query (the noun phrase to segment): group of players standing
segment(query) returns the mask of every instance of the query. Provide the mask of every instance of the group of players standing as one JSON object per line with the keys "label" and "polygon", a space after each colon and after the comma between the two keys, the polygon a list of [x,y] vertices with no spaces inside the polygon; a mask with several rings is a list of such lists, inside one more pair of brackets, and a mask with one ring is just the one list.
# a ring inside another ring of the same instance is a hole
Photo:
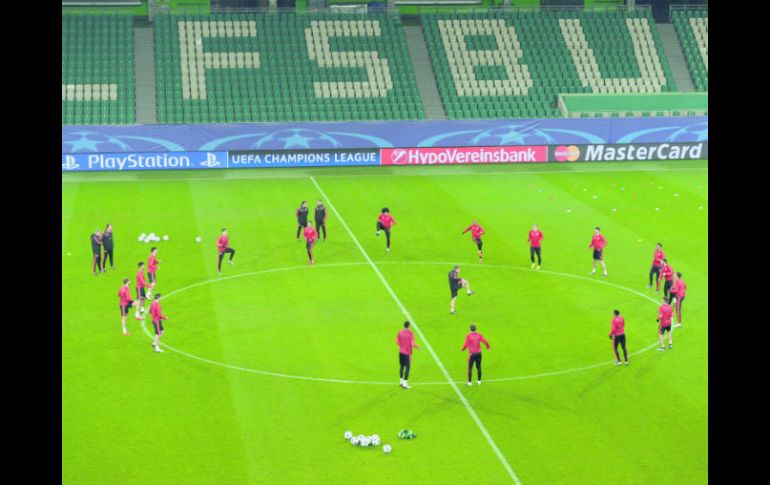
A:
{"label": "group of players standing", "polygon": [[[682,327],[682,304],[685,298],[686,288],[681,272],[674,272],[662,250],[662,244],[658,243],[654,251],[648,288],[652,288],[654,276],[656,292],[660,292],[660,279],[664,280],[663,295],[657,318],[660,351],[665,351],[665,336],[668,335],[669,349],[673,346],[671,331],[675,307],[677,322],[676,327]],[[314,212],[315,229],[308,219],[309,209],[305,200],[296,211],[297,226],[296,239],[304,235],[310,265],[314,265],[313,248],[321,233],[325,242],[327,237],[327,210],[319,199]],[[147,263],[148,279],[144,279],[144,262],[139,262],[136,277],[136,320],[144,320],[145,299],[150,299],[157,282],[158,261],[156,247],[152,247]],[[97,229],[90,237],[93,254],[92,271],[94,275],[105,272],[107,259],[114,271],[113,256],[114,247],[112,225],[108,224],[103,232]],[[409,327],[409,322],[404,322],[404,329],[396,336],[399,348],[400,382],[401,387],[408,389],[407,379],[410,371],[412,348],[420,349],[414,342],[414,337]],[[473,366],[477,366],[478,384],[481,384],[481,342],[489,348],[489,344],[483,336],[476,332],[476,326],[471,324],[471,331],[467,336],[462,350],[469,349],[468,370],[468,385],[471,385],[471,374]],[[618,350],[621,346],[626,366],[628,362],[625,334],[625,321],[617,308],[614,312],[609,335],[617,365],[622,364]],[[450,301],[450,314],[456,314],[455,304],[459,290],[463,287],[469,296],[473,295],[468,279],[460,278],[460,266],[456,265],[449,271]],[[593,268],[590,274],[595,274],[597,263],[601,264],[604,278],[608,276],[603,252],[607,242],[600,228],[596,227],[589,246],[593,251]],[[159,345],[159,340],[163,333],[162,321],[169,318],[162,314],[160,305],[161,293],[156,293],[150,306],[150,310],[155,336],[152,346],[156,352],[163,352]],[[539,270],[542,264],[541,244],[543,235],[536,223],[529,232],[527,240],[530,245],[531,268]],[[130,335],[126,326],[126,316],[135,303],[130,297],[130,279],[125,278],[119,291],[121,320],[124,335]],[[397,223],[386,206],[378,216],[376,224],[376,237],[383,231],[386,236],[386,252],[390,253],[391,241],[391,228]],[[219,275],[225,255],[229,254],[229,262],[232,266],[235,250],[230,246],[227,229],[223,228],[217,242],[218,262],[217,269]],[[472,240],[478,251],[479,263],[483,262],[482,237],[486,232],[475,219],[461,234],[471,231]]]}

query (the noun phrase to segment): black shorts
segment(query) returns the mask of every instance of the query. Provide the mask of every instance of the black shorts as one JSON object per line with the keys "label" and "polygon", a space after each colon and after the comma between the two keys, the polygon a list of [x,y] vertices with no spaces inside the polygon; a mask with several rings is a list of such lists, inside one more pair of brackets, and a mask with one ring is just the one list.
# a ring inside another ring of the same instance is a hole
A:
{"label": "black shorts", "polygon": [[665,334],[666,331],[671,332],[671,326],[670,324],[666,326],[660,326],[659,329],[659,335],[661,335]]}
{"label": "black shorts", "polygon": [[399,364],[402,365],[406,365],[404,366],[410,365],[411,357],[411,356],[407,354],[399,353]]}
{"label": "black shorts", "polygon": [[654,264],[651,268],[650,273],[653,274],[657,274],[659,277],[662,267],[660,266],[654,266]]}
{"label": "black shorts", "polygon": [[155,335],[163,335],[164,327],[163,329],[162,321],[153,321],[153,326],[155,330]]}
{"label": "black shorts", "polygon": [[614,337],[614,341],[616,344],[617,345],[625,346],[626,341],[626,337],[625,334],[621,334],[623,335],[618,335]]}
{"label": "black shorts", "polygon": [[477,238],[479,239],[473,239],[473,240],[476,244],[478,248],[478,250],[482,250],[482,247],[483,243],[481,239],[482,238]]}
{"label": "black shorts", "polygon": [[673,285],[673,280],[666,280],[664,283],[664,292],[670,293],[670,291]]}
{"label": "black shorts", "polygon": [[141,288],[137,288],[136,291],[137,295],[137,299],[141,299],[146,297],[145,288],[143,287]]}
{"label": "black shorts", "polygon": [[450,289],[452,297],[452,298],[456,298],[459,290],[462,286],[459,282],[456,284],[450,284]]}
{"label": "black shorts", "polygon": [[124,306],[119,305],[120,307],[121,312],[121,316],[125,316],[128,314],[128,310],[133,307],[132,306],[134,302],[131,300]]}
{"label": "black shorts", "polygon": [[482,354],[483,353],[479,352],[477,353],[473,353],[469,355],[469,365],[473,365],[473,363],[477,362],[478,364],[476,365],[480,365],[482,358]]}
{"label": "black shorts", "polygon": [[157,277],[156,279],[155,273],[149,273],[148,271],[148,279],[150,283],[152,283],[156,282]]}
{"label": "black shorts", "polygon": [[596,260],[603,260],[603,250],[594,250],[593,253],[593,259]]}

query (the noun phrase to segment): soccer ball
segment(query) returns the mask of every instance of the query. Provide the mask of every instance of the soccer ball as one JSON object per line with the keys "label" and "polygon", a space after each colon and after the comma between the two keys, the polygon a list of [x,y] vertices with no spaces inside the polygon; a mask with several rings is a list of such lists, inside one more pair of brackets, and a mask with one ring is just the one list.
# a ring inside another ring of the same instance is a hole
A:
{"label": "soccer ball", "polygon": [[391,453],[392,449],[390,445],[389,444],[385,444],[383,447],[383,452],[387,454]]}
{"label": "soccer ball", "polygon": [[379,446],[381,441],[379,435],[376,434],[371,437],[371,442],[373,446]]}
{"label": "soccer ball", "polygon": [[148,236],[147,235],[144,239],[145,244],[146,243],[149,243],[151,240],[152,239]]}
{"label": "soccer ball", "polygon": [[168,235],[164,235],[163,238],[164,241],[168,241],[169,240],[169,236]]}
{"label": "soccer ball", "polygon": [[350,439],[350,443],[354,446],[358,446],[359,444],[359,438],[356,436],[354,436]]}
{"label": "soccer ball", "polygon": [[346,440],[350,440],[353,436],[351,431],[345,431],[344,436],[344,437]]}
{"label": "soccer ball", "polygon": [[360,441],[360,445],[364,447],[368,447],[371,443],[371,438],[367,436],[366,436]]}
{"label": "soccer ball", "polygon": [[195,238],[195,241],[198,243],[200,243],[202,240],[203,239],[199,236]]}
{"label": "soccer ball", "polygon": [[140,242],[144,242],[144,240],[147,235],[144,233],[143,233],[139,236],[138,241]]}

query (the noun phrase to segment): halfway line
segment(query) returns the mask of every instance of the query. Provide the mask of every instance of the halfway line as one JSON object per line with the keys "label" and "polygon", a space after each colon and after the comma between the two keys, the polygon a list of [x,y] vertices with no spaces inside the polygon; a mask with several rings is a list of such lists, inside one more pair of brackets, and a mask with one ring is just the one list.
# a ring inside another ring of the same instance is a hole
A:
{"label": "halfway line", "polygon": [[354,242],[398,306],[410,322],[421,339],[448,382],[455,392],[485,437],[495,453],[516,485],[522,485],[515,473],[470,404],[454,382],[425,336],[421,331],[411,315],[394,292],[375,264],[361,245],[329,198],[312,175],[310,179],[319,191]]}

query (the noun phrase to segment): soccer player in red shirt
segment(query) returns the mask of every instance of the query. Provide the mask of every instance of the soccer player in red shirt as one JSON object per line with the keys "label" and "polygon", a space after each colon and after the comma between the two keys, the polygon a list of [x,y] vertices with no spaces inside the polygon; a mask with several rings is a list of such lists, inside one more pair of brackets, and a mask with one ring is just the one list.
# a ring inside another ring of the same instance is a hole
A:
{"label": "soccer player in red shirt", "polygon": [[669,298],[669,304],[673,301],[674,295],[670,293],[670,291],[673,285],[674,270],[668,263],[667,259],[662,259],[663,265],[661,268],[661,277],[664,278],[664,297]]}
{"label": "soccer player in red shirt", "polygon": [[616,358],[615,365],[620,365],[622,364],[617,348],[619,344],[622,348],[626,366],[629,365],[626,347],[626,339],[624,331],[624,324],[625,326],[624,318],[620,316],[620,312],[616,308],[613,312],[614,317],[611,323],[611,330],[608,337],[613,341],[613,351]]}
{"label": "soccer player in red shirt", "polygon": [[118,294],[120,301],[120,307],[122,322],[123,335],[131,335],[127,330],[126,323],[126,319],[128,310],[132,307],[133,302],[130,297],[130,288],[129,290],[130,278],[125,278],[121,287]]}
{"label": "soccer player in red shirt", "polygon": [[653,256],[652,266],[649,275],[649,283],[648,288],[652,288],[653,275],[655,275],[656,288],[656,292],[658,292],[660,288],[660,277],[662,262],[665,257],[665,255],[662,250],[662,243],[657,243]]}
{"label": "soccer player in red shirt", "polygon": [[681,271],[676,273],[671,293],[675,296],[676,303],[675,306],[676,310],[677,322],[677,328],[682,326],[681,319],[681,309],[684,298],[685,300],[686,289],[686,285],[682,277]]}
{"label": "soccer player in red shirt", "polygon": [[149,255],[147,266],[148,280],[150,284],[146,297],[151,298],[151,293],[155,286],[157,281],[156,272],[158,268],[157,251],[157,247],[152,247],[150,257]]}
{"label": "soccer player in red shirt", "polygon": [[419,346],[414,343],[414,336],[411,330],[409,330],[410,322],[406,321],[404,324],[404,330],[402,330],[398,333],[396,342],[399,347],[399,360],[400,368],[399,372],[400,380],[400,385],[402,388],[409,389],[408,380],[410,370],[411,362],[412,349],[415,348],[419,350]]}
{"label": "soccer player in red shirt", "polygon": [[221,264],[225,254],[230,253],[229,262],[233,266],[233,259],[235,252],[234,248],[229,247],[229,236],[226,228],[222,228],[221,235],[217,240],[218,260],[218,273],[221,274]]}
{"label": "soccer player in red shirt", "polygon": [[450,314],[455,314],[455,304],[458,292],[461,287],[466,288],[468,296],[472,296],[473,294],[468,281],[459,277],[460,267],[461,266],[457,265],[448,273],[449,278],[450,290],[452,297],[450,303]]}
{"label": "soccer player in red shirt", "polygon": [[672,349],[672,338],[671,329],[673,310],[664,295],[662,299],[662,303],[659,309],[659,314],[656,321],[659,322],[659,327],[658,331],[660,344],[659,351],[665,351],[665,347],[664,343],[665,337],[665,333],[668,332],[669,345],[669,349]]}
{"label": "soccer player in red shirt", "polygon": [[461,351],[465,351],[467,347],[469,352],[468,367],[468,386],[472,386],[472,369],[475,362],[477,370],[478,385],[481,385],[481,377],[482,373],[481,368],[481,363],[482,357],[480,344],[484,343],[489,351],[490,346],[487,340],[483,336],[482,334],[476,332],[476,326],[472,324],[470,327],[470,332],[466,337],[464,344]]}
{"label": "soccer player in red shirt", "polygon": [[481,235],[485,234],[485,230],[479,225],[477,220],[474,220],[472,225],[468,226],[463,232],[463,235],[470,230],[472,233],[472,238],[473,242],[477,245],[478,250],[478,254],[480,263],[484,262],[483,261],[482,244]]}
{"label": "soccer player in red shirt", "polygon": [[306,240],[306,245],[307,251],[309,258],[309,264],[312,265],[314,264],[314,258],[313,260],[312,250],[316,240],[318,239],[318,234],[309,221],[304,230],[304,236]]}
{"label": "soccer player in red shirt", "polygon": [[[532,229],[529,233],[528,238],[529,243],[530,241],[530,246],[531,268],[540,269],[541,263],[541,242],[543,238],[543,233],[538,229],[538,225],[534,224]],[[537,260],[538,258],[537,267],[535,264],[535,254],[537,254]]]}
{"label": "soccer player in red shirt", "polygon": [[606,240],[600,232],[600,227],[596,226],[595,229],[595,233],[590,244],[588,246],[589,248],[593,248],[593,269],[591,274],[595,274],[597,261],[601,262],[604,277],[607,278],[607,272],[605,263],[603,257],[603,251],[607,244]]}
{"label": "soccer player in red shirt", "polygon": [[164,329],[162,324],[162,320],[166,320],[169,318],[162,314],[160,303],[161,294],[157,293],[150,307],[150,312],[152,319],[153,326],[155,331],[155,336],[152,345],[156,353],[164,352],[159,345],[159,341],[164,332]]}
{"label": "soccer player in red shirt", "polygon": [[389,209],[386,207],[382,209],[381,213],[378,217],[377,224],[376,236],[379,236],[381,230],[385,231],[386,237],[386,251],[389,252],[390,248],[390,228],[396,223],[394,219],[390,214]]}
{"label": "soccer player in red shirt", "polygon": [[142,321],[143,317],[140,317],[140,312],[143,313],[145,312],[144,301],[146,297],[146,293],[145,288],[149,288],[149,286],[145,280],[144,275],[144,263],[139,261],[138,266],[138,272],[136,276],[136,291],[137,295],[138,305],[136,309],[135,318]]}

